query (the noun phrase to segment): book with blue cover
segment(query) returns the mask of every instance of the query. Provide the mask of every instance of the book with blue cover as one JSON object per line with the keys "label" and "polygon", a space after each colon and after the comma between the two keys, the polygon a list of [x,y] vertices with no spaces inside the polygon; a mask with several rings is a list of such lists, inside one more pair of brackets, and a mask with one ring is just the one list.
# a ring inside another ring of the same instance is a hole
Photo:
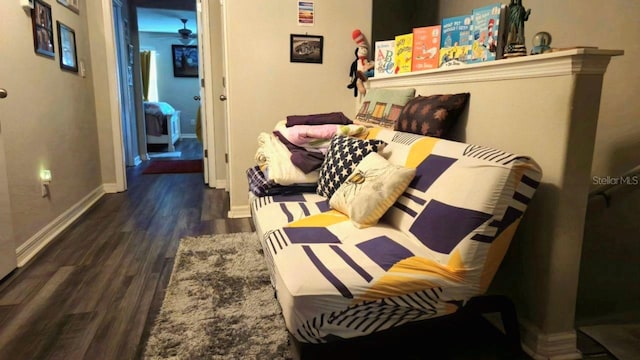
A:
{"label": "book with blue cover", "polygon": [[472,15],[464,15],[448,18],[444,18],[442,22],[440,56],[439,67],[454,64],[467,63],[472,43],[472,36],[471,31],[472,19]]}
{"label": "book with blue cover", "polygon": [[472,20],[471,33],[473,37],[468,62],[473,63],[496,60],[498,57],[498,49],[504,46],[502,39],[504,31],[501,21],[501,16],[507,7],[499,3],[493,4],[478,8],[472,9]]}

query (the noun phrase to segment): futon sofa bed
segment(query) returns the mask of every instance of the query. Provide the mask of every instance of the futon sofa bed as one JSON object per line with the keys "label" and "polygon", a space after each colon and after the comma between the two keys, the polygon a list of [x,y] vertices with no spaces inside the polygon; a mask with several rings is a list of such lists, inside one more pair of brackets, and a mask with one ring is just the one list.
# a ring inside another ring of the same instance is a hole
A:
{"label": "futon sofa bed", "polygon": [[[541,170],[532,158],[496,149],[383,128],[370,128],[364,140],[378,147],[367,156],[382,158],[397,169],[411,169],[407,180],[382,178],[373,190],[338,207],[323,191],[255,197],[251,198],[252,216],[270,272],[271,280],[289,332],[300,342],[314,344],[367,335],[407,323],[454,313],[469,300],[486,292],[505,254],[541,178]],[[347,146],[331,152],[332,144],[325,160],[336,162],[362,155],[363,147]],[[381,167],[371,166],[349,175],[351,190],[355,191]],[[337,165],[325,174],[320,174],[319,187],[336,189],[341,184],[329,184],[337,173],[352,171]],[[376,203],[389,202],[379,208]]]}

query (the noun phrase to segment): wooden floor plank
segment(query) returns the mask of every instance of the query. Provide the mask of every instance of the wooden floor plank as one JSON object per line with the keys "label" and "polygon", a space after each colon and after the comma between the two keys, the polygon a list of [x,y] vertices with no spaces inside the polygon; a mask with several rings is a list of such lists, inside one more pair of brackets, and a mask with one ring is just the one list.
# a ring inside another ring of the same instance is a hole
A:
{"label": "wooden floor plank", "polygon": [[42,343],[46,340],[42,337],[32,337],[44,326],[52,322],[51,319],[58,316],[49,306],[49,302],[55,301],[55,295],[56,291],[64,282],[74,270],[74,267],[64,266],[58,269],[54,274],[36,294],[22,304],[14,307],[14,314],[9,314],[2,326],[0,340],[0,352],[11,358],[20,359],[25,358],[26,354],[32,353],[34,346]]}

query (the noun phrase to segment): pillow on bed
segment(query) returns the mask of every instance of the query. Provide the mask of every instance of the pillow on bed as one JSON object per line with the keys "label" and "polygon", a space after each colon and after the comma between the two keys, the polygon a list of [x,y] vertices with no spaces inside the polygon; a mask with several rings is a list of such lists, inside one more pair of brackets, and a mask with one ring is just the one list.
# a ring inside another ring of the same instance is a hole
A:
{"label": "pillow on bed", "polygon": [[356,123],[389,128],[393,129],[398,119],[403,108],[407,102],[415,97],[415,88],[399,89],[374,89],[368,90],[363,100],[361,107],[356,116]]}
{"label": "pillow on bed", "polygon": [[394,130],[439,138],[446,137],[448,132],[453,126],[462,112],[470,96],[469,93],[425,96],[417,96],[405,105],[396,124]]}
{"label": "pillow on bed", "polygon": [[330,198],[351,173],[361,160],[370,153],[376,152],[386,144],[384,141],[375,139],[365,140],[347,136],[336,135],[332,138],[326,155],[319,172],[317,194]]}
{"label": "pillow on bed", "polygon": [[331,207],[349,216],[354,225],[359,228],[374,226],[405,190],[415,176],[417,170],[394,165],[377,153],[370,153],[359,163],[353,172],[331,197],[330,202]]}

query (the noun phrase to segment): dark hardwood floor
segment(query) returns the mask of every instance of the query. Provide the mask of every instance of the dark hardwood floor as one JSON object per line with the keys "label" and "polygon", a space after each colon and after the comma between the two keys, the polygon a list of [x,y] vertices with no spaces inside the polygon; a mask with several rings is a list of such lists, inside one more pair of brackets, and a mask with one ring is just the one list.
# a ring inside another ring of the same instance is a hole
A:
{"label": "dark hardwood floor", "polygon": [[[151,325],[160,308],[168,282],[179,240],[183,237],[210,234],[255,231],[249,219],[227,219],[228,195],[224,190],[210,189],[204,184],[201,173],[142,175],[142,171],[149,161],[127,171],[128,191],[117,194],[107,194],[69,228],[51,243],[27,265],[17,270],[0,283],[0,359],[132,359],[140,357]],[[176,144],[186,158],[197,158],[197,140],[187,139]]]}

